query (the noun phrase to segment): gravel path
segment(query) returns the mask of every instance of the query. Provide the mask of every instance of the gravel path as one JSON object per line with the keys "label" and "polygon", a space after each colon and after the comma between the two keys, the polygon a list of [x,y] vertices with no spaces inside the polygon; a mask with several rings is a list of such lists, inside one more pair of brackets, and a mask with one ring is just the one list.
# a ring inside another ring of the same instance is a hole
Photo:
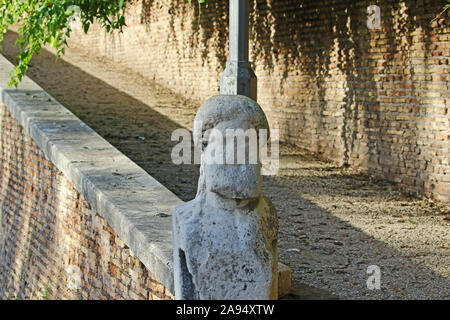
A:
{"label": "gravel path", "polygon": [[[289,298],[415,299],[450,299],[450,207],[424,199],[410,198],[393,185],[375,180],[356,171],[335,166],[331,163],[320,161],[295,147],[282,145],[280,171],[277,176],[265,177],[263,191],[274,203],[279,213],[280,227],[279,253],[281,261],[290,266],[293,272],[293,293]],[[53,54],[45,50],[33,60],[28,75],[53,96],[116,147],[185,201],[195,197],[198,166],[175,166],[170,161],[171,148],[178,142],[170,142],[171,131],[181,127],[190,128],[199,102],[192,102],[134,73],[103,58],[96,58],[77,48],[71,48],[62,61],[55,62]],[[368,290],[366,283],[368,277],[367,268],[371,264],[381,268],[381,290]],[[6,35],[3,54],[14,63],[17,50],[12,45],[15,35],[12,31]]]}

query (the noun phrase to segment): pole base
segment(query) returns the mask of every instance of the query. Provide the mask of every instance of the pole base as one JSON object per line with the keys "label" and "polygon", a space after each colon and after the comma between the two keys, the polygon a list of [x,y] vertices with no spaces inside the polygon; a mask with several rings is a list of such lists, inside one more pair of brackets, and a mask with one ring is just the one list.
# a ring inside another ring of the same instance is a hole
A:
{"label": "pole base", "polygon": [[221,77],[220,82],[220,94],[225,95],[243,95],[249,97],[255,101],[257,101],[257,80],[256,76],[251,67],[249,62],[233,61],[228,61],[225,69]]}

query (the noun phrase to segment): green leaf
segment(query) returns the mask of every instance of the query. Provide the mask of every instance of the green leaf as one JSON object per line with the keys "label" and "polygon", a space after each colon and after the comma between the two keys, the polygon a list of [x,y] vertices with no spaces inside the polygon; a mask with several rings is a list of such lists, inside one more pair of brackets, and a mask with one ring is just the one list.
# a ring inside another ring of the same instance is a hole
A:
{"label": "green leaf", "polygon": [[90,22],[86,22],[83,26],[83,30],[86,34],[88,31],[90,26]]}

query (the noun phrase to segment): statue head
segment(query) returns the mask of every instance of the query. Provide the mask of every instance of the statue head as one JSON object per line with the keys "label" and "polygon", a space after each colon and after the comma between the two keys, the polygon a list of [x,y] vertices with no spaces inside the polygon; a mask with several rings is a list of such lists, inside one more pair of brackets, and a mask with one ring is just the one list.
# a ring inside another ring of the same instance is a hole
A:
{"label": "statue head", "polygon": [[259,157],[259,136],[260,130],[268,130],[268,123],[263,111],[255,101],[245,96],[237,95],[219,95],[208,99],[199,109],[196,115],[193,129],[195,146],[202,151],[202,159],[199,184],[199,192],[204,191],[213,192],[224,198],[244,200],[258,198],[261,192],[261,165]]}

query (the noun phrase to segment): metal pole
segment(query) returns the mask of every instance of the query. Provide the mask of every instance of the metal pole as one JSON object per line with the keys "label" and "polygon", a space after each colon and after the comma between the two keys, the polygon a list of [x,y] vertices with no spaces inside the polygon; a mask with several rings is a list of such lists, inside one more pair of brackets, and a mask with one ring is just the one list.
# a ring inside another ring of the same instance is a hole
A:
{"label": "metal pole", "polygon": [[257,80],[255,75],[248,60],[249,44],[249,4],[248,0],[230,0],[229,5],[229,60],[221,77],[220,86],[220,93],[226,95],[244,95],[249,97],[256,101],[257,97]]}

